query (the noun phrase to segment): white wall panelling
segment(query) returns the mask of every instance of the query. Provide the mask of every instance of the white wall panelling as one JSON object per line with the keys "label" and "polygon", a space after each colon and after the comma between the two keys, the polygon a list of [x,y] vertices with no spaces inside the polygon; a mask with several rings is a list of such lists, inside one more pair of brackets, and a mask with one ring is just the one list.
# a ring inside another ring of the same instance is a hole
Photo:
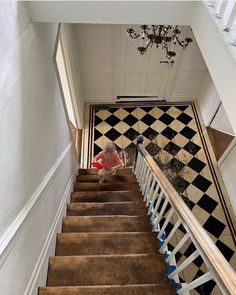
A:
{"label": "white wall panelling", "polygon": [[[174,66],[170,68],[165,64],[159,64],[165,59],[164,50],[153,48],[142,59],[137,53],[137,47],[140,41],[138,40],[131,41],[126,38],[126,30],[129,25],[115,25],[73,24],[76,35],[78,44],[78,55],[84,92],[85,100],[90,101],[96,99],[102,101],[115,99],[118,96],[126,96],[130,95],[139,96],[157,96],[161,99],[174,100],[194,100],[198,96],[206,70],[205,64],[195,40],[185,51],[177,45],[175,49],[177,53]],[[182,37],[190,36],[194,39],[193,35],[189,27],[182,26]],[[184,78],[178,77],[183,74]]]}
{"label": "white wall panelling", "polygon": [[200,108],[203,119],[206,126],[210,126],[209,125],[213,117],[216,112],[221,100],[213,82],[209,74],[209,72],[206,72],[206,73],[202,86],[198,99],[199,108]]}

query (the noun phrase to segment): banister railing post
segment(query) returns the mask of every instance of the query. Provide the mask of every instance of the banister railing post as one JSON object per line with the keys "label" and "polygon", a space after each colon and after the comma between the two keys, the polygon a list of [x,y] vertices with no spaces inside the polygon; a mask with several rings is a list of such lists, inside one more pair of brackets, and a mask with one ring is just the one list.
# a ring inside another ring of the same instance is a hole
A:
{"label": "banister railing post", "polygon": [[136,139],[137,140],[136,145],[135,155],[134,159],[133,168],[133,172],[135,171],[136,165],[138,154],[138,145],[143,143],[144,139],[145,138],[141,135],[138,135]]}

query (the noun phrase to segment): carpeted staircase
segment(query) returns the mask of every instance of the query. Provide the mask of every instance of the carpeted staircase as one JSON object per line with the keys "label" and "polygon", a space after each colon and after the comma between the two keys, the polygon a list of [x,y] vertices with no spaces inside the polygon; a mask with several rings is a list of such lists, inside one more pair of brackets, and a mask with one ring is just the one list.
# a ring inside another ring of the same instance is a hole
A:
{"label": "carpeted staircase", "polygon": [[155,234],[151,232],[151,227],[138,185],[134,176],[129,169],[120,170],[117,176],[107,176],[104,184],[99,184],[95,169],[81,169],[75,187],[75,192],[72,193],[71,202],[68,206],[67,215],[63,220],[62,233],[58,233],[55,256],[50,258],[48,272],[47,287],[39,288],[39,295],[165,295],[176,294],[174,285],[170,285],[166,277],[166,265],[157,250],[157,242]]}

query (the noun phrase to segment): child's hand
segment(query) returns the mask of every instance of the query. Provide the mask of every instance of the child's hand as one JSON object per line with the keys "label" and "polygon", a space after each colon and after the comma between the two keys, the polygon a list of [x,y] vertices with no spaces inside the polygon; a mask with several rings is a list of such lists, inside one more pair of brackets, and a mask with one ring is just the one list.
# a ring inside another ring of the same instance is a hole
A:
{"label": "child's hand", "polygon": [[112,167],[110,171],[111,173],[115,171],[116,167]]}

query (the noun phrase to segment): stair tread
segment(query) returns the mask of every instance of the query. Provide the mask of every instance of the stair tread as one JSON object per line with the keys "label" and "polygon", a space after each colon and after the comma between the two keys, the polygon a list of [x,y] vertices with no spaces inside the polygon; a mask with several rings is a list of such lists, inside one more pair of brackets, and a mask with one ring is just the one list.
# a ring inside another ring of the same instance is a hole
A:
{"label": "stair tread", "polygon": [[156,234],[149,232],[139,232],[135,233],[131,232],[117,233],[118,232],[113,233],[109,232],[110,233],[64,233],[58,234],[57,239],[56,254],[61,256],[66,255],[97,255],[128,254],[132,254],[157,253],[157,243]]}
{"label": "stair tread", "polygon": [[89,182],[91,183],[85,182],[80,182],[75,184],[74,189],[76,191],[98,191],[102,191],[106,190],[111,191],[118,190],[116,191],[123,190],[135,190],[139,191],[139,187],[138,183],[117,182],[111,183],[97,183]]}
{"label": "stair tread", "polygon": [[146,283],[150,284],[154,284],[165,281],[166,266],[162,258],[161,254],[157,253],[158,254],[145,254],[105,255],[83,256],[58,256],[50,257],[49,264],[48,278],[47,285],[50,286],[60,286],[99,285],[130,284]]}
{"label": "stair tread", "polygon": [[115,216],[67,216],[63,218],[63,232],[110,232],[108,231],[115,232],[138,232],[142,231],[146,232],[150,231],[151,227],[150,223],[147,216],[133,216],[117,215]]}
{"label": "stair tread", "polygon": [[123,201],[121,202],[130,201],[142,201],[142,197],[140,192],[138,191],[129,191],[126,190],[122,191],[82,191],[74,192],[72,193],[71,202],[112,202]]}
{"label": "stair tread", "polygon": [[95,203],[84,203],[86,202],[80,203],[69,203],[67,206],[67,215],[71,216],[75,216],[98,215],[146,215],[146,208],[143,202],[138,202],[132,201],[134,202],[111,202],[103,203],[99,202]]}
{"label": "stair tread", "polygon": [[63,286],[64,287],[45,287],[39,289],[39,295],[169,295],[176,294],[175,287],[170,285],[167,283],[161,283],[157,284],[153,284],[123,285],[97,286],[78,286],[70,287],[72,286],[67,287]]}

